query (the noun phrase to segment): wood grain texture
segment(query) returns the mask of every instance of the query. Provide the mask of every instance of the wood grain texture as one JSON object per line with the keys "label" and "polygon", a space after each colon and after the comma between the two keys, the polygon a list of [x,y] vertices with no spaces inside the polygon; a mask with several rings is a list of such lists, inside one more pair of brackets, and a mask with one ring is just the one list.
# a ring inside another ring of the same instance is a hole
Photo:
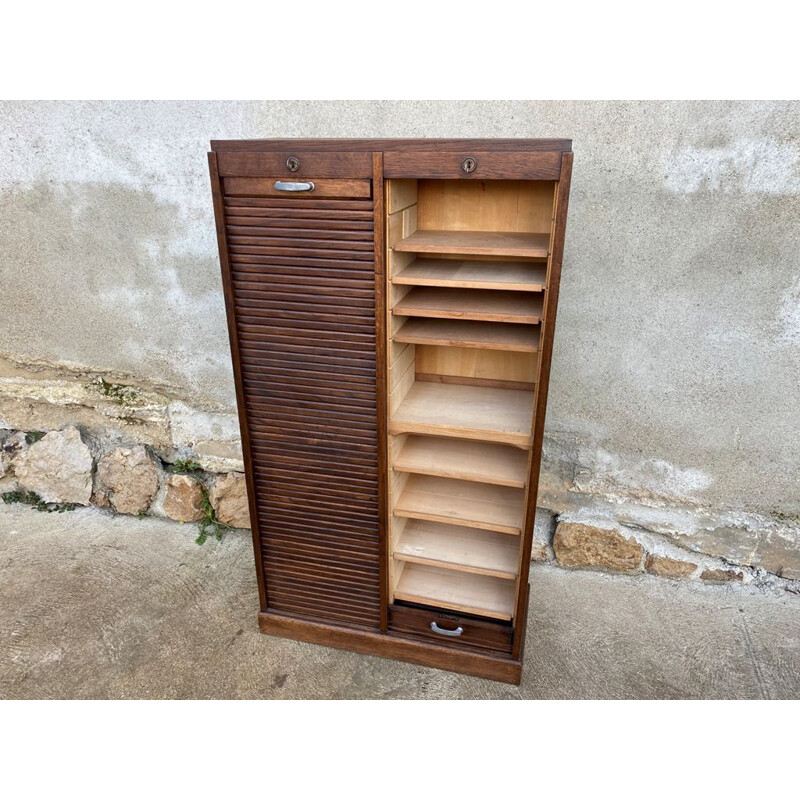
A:
{"label": "wood grain texture", "polygon": [[371,180],[312,179],[313,189],[309,191],[293,194],[277,188],[275,184],[280,180],[285,181],[303,181],[301,179],[271,176],[273,177],[230,177],[223,180],[224,193],[226,197],[233,198],[238,196],[249,197],[275,197],[288,198],[292,197],[315,198],[356,198],[363,199],[371,197],[372,185]]}
{"label": "wood grain texture", "polygon": [[[394,179],[413,178],[448,179],[478,181],[511,179],[518,180],[558,180],[561,167],[560,152],[535,153],[509,150],[502,152],[482,150],[465,151],[457,153],[445,153],[438,149],[424,151],[399,150],[386,152],[384,162],[385,177]],[[475,160],[475,170],[470,173],[465,172],[462,165],[466,156]]]}
{"label": "wood grain texture", "polygon": [[267,597],[261,549],[261,534],[256,504],[256,492],[252,469],[246,469],[252,462],[253,455],[247,416],[243,385],[243,374],[238,334],[235,322],[235,305],[226,231],[226,214],[224,206],[224,198],[216,153],[210,152],[208,158],[213,204],[227,322],[237,400],[237,408],[245,467],[245,476],[248,495],[248,503],[254,551],[260,607],[263,613],[267,608]]}
{"label": "wood grain texture", "polygon": [[383,153],[377,152],[372,154],[374,228],[375,280],[374,292],[375,308],[376,393],[378,452],[378,491],[380,582],[380,630],[385,634],[388,629],[388,615],[390,560],[389,544],[390,526],[390,513],[388,493],[388,477],[389,473],[387,424],[388,420],[388,376],[389,368],[387,350],[386,323],[387,318],[386,301],[387,287],[385,229],[383,222],[386,210],[385,183],[383,179]]}
{"label": "wood grain texture", "polygon": [[546,272],[544,266],[523,262],[502,262],[472,260],[468,261],[427,259],[416,259],[392,278],[393,283],[420,286],[527,291],[532,292],[542,292],[545,286]]}
{"label": "wood grain texture", "polygon": [[480,348],[470,348],[450,346],[420,345],[416,347],[416,381],[435,381],[480,386],[492,386],[530,391],[534,389],[538,362],[537,353],[516,352],[509,350],[498,351]]}
{"label": "wood grain texture", "polygon": [[339,625],[323,623],[298,616],[290,616],[273,613],[260,613],[258,619],[260,629],[263,633],[360,653],[405,661],[412,663],[519,685],[521,677],[521,663],[501,653],[481,652],[467,652],[446,642],[434,641],[419,641],[419,637],[398,630],[389,635],[358,630]]}
{"label": "wood grain texture", "polygon": [[394,315],[448,319],[456,319],[536,325],[541,321],[543,302],[542,294],[522,292],[482,292],[469,289],[455,289],[435,287],[414,287],[393,307]]}
{"label": "wood grain texture", "polygon": [[509,621],[514,613],[515,589],[513,581],[487,576],[464,573],[420,564],[408,563],[404,569],[395,593],[398,599],[411,602]]}
{"label": "wood grain texture", "polygon": [[399,329],[392,339],[397,342],[443,346],[534,353],[538,351],[540,334],[539,327],[530,325],[500,324],[481,322],[426,318],[409,318]]}
{"label": "wood grain texture", "polygon": [[[527,586],[540,473],[548,388],[555,330],[564,241],[565,237],[573,156],[566,152],[562,157],[561,179],[558,184],[555,198],[554,217],[552,236],[552,252],[548,266],[548,290],[546,295],[545,320],[543,326],[541,355],[537,388],[536,412],[534,420],[528,494],[526,506],[520,576],[519,581],[522,586]],[[515,614],[516,619],[523,619],[527,613],[527,592],[519,592]],[[513,653],[516,658],[521,655],[524,641],[524,628],[515,630]]]}
{"label": "wood grain texture", "polygon": [[419,382],[414,384],[402,403],[389,422],[389,434],[414,433],[446,436],[509,444],[526,449],[530,447],[534,396],[532,392],[459,385]]}
{"label": "wood grain texture", "polygon": [[[340,152],[335,151],[319,152],[304,150],[301,159],[290,140],[285,146],[262,152],[242,152],[237,146],[232,153],[230,148],[217,148],[212,141],[212,150],[220,150],[218,157],[220,175],[224,177],[230,176],[243,177],[277,176],[282,178],[296,180],[330,178],[370,178],[372,174],[372,152]],[[288,168],[286,160],[291,157],[298,157],[300,161],[299,169],[294,172]]]}
{"label": "wood grain texture", "polygon": [[309,151],[322,153],[381,152],[385,153],[397,150],[413,152],[435,150],[439,152],[459,152],[469,150],[483,150],[500,152],[511,151],[536,153],[541,152],[569,152],[572,148],[572,140],[561,138],[498,138],[494,139],[458,138],[415,138],[289,139],[221,140],[211,140],[211,151],[246,152],[281,152]]}
{"label": "wood grain texture", "polygon": [[488,231],[550,234],[552,224],[554,181],[511,181],[420,180],[418,184],[418,205],[419,227],[426,230]]}
{"label": "wood grain texture", "polygon": [[524,491],[514,488],[417,474],[413,474],[409,478],[402,493],[393,510],[394,515],[414,519],[458,525],[512,535],[520,534],[523,522]]}
{"label": "wood grain texture", "polygon": [[[379,413],[378,374],[384,361],[384,337],[377,335],[376,298],[384,295],[383,257],[376,259],[373,217],[383,198],[379,190],[375,199],[224,196],[225,238],[230,266],[232,324],[238,343],[239,390],[252,443],[247,468],[253,488],[253,517],[259,529],[259,552],[267,595],[266,609],[384,631],[387,625],[383,543],[386,508],[381,506],[386,469],[380,433],[386,414]],[[254,192],[262,179],[231,179],[223,184],[234,191]],[[329,181],[328,185],[350,195],[349,181]]]}
{"label": "wood grain texture", "polygon": [[[524,641],[529,560],[571,161],[569,140],[363,140],[215,141],[210,166],[251,504],[264,631],[517,682]],[[274,179],[312,179],[321,189],[314,197],[275,194]],[[443,623],[465,620],[465,638],[455,642],[430,632],[431,614]],[[475,173],[461,173],[461,161],[470,155],[478,161]],[[383,182],[397,170],[416,164],[420,171]],[[537,296],[540,304],[532,313],[517,295]],[[292,174],[284,162],[294,154],[301,168]],[[391,314],[392,306],[426,315]],[[389,606],[395,585],[400,603]],[[387,286],[389,264],[396,280]]]}
{"label": "wood grain texture", "polygon": [[417,187],[419,183],[415,180],[386,181],[387,206],[386,210],[387,214],[391,216],[397,212],[416,204],[418,195]]}
{"label": "wood grain texture", "polygon": [[539,233],[494,232],[474,231],[432,230],[418,230],[407,238],[395,243],[394,249],[400,252],[472,255],[479,255],[496,257],[511,256],[521,256],[535,258],[547,257],[549,249],[549,235]]}
{"label": "wood grain texture", "polygon": [[[426,640],[451,648],[475,651],[497,651],[506,655],[511,653],[512,627],[509,623],[458,614],[452,611],[436,610],[397,602],[389,608],[389,625],[392,633],[411,635],[417,639]],[[458,637],[447,637],[433,631],[431,627],[433,621],[442,629],[451,630],[461,627],[463,633]]]}
{"label": "wood grain texture", "polygon": [[422,520],[411,519],[406,526],[394,551],[395,558],[414,563],[426,564],[470,573],[487,575],[512,580],[516,577],[519,555],[518,540],[503,534]]}
{"label": "wood grain texture", "polygon": [[519,488],[526,488],[528,459],[526,451],[503,445],[442,437],[432,437],[409,435],[394,459],[393,468],[398,471],[472,481]]}

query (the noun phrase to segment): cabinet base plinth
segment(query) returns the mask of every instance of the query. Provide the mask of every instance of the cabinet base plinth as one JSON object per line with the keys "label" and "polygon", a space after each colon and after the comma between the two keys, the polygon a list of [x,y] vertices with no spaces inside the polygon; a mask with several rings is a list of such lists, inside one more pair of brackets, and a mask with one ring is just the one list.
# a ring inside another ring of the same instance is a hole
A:
{"label": "cabinet base plinth", "polygon": [[440,646],[416,641],[398,636],[335,626],[262,611],[258,617],[259,627],[262,633],[397,660],[512,684],[519,685],[521,678],[521,662],[507,657],[485,654],[456,651]]}

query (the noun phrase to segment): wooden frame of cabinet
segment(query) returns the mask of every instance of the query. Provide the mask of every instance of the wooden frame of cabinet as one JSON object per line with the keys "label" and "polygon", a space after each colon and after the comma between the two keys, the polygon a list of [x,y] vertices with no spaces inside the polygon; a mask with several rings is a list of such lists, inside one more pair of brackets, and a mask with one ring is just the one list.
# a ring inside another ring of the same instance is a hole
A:
{"label": "wooden frame of cabinet", "polygon": [[520,682],[528,599],[528,577],[572,162],[570,140],[359,140],[212,141],[209,163],[249,496],[263,632],[515,683]]}

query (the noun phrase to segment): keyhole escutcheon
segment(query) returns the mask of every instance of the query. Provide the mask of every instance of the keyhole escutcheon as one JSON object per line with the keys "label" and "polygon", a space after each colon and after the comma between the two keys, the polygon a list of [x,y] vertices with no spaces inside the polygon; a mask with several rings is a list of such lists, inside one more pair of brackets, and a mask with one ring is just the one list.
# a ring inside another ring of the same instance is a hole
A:
{"label": "keyhole escutcheon", "polygon": [[462,165],[462,170],[466,173],[471,173],[475,171],[476,167],[476,160],[472,157],[468,157],[463,160]]}

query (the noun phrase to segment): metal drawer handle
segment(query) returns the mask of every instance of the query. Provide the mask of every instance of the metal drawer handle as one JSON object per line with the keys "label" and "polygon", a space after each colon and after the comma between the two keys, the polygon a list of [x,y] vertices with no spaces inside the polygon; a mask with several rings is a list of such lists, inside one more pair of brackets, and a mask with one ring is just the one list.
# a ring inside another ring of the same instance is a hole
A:
{"label": "metal drawer handle", "polygon": [[461,636],[463,632],[463,628],[460,626],[454,630],[450,630],[444,629],[439,627],[434,620],[430,625],[431,630],[437,633],[447,636],[451,636],[456,637]]}
{"label": "metal drawer handle", "polygon": [[274,188],[279,191],[296,192],[302,192],[313,191],[315,187],[314,183],[310,181],[279,181],[274,182]]}

